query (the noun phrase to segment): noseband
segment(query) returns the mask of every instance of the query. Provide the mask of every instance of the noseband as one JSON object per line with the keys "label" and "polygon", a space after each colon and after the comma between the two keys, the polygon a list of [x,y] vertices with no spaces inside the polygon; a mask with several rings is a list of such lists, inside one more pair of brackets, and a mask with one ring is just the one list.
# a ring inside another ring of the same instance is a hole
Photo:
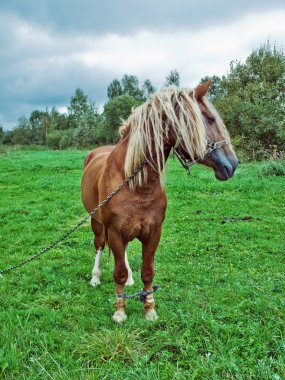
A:
{"label": "noseband", "polygon": [[174,153],[180,162],[181,164],[187,172],[188,176],[190,173],[190,167],[195,164],[197,163],[206,157],[208,157],[213,151],[221,148],[226,145],[227,145],[227,140],[215,141],[208,140],[207,145],[207,149],[204,155],[201,156],[194,160],[189,160],[184,157],[180,154],[179,154],[175,148],[173,149]]}

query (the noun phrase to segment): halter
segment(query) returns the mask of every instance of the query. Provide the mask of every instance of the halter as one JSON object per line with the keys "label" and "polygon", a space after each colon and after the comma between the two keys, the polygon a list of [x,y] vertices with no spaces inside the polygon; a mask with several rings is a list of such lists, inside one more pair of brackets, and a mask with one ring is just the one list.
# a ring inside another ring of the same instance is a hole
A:
{"label": "halter", "polygon": [[214,150],[219,149],[228,144],[226,140],[216,141],[217,142],[209,140],[208,139],[207,145],[207,149],[204,155],[201,156],[194,160],[189,159],[185,159],[187,158],[181,156],[176,150],[177,146],[174,147],[173,150],[174,153],[186,171],[189,176],[190,172],[190,167],[211,154]]}

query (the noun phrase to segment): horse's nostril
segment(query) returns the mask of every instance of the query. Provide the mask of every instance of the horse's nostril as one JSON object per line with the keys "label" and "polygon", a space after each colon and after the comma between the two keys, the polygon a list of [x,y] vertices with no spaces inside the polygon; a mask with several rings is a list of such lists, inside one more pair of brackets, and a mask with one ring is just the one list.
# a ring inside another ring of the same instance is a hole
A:
{"label": "horse's nostril", "polygon": [[235,157],[231,159],[230,158],[230,163],[233,169],[234,172],[237,167],[239,162],[238,161],[236,157]]}
{"label": "horse's nostril", "polygon": [[238,161],[237,160],[233,163],[231,163],[232,169],[232,176],[234,174],[236,169],[238,165]]}
{"label": "horse's nostril", "polygon": [[234,172],[234,168],[233,167],[228,165],[224,165],[224,168],[226,172],[228,175],[228,177],[231,177],[232,176]]}

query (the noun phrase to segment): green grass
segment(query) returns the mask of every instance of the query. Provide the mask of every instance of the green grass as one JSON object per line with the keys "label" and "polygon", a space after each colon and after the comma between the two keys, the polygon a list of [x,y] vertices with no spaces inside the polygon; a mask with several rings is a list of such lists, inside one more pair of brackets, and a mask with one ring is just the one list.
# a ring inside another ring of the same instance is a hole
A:
{"label": "green grass", "polygon": [[[151,323],[145,321],[142,306],[138,300],[127,301],[128,320],[120,327],[112,322],[114,286],[112,278],[113,260],[106,252],[103,259],[103,284],[94,290],[89,284],[94,254],[91,229],[88,222],[59,246],[32,263],[0,278],[0,378],[7,379],[247,379],[285,380],[285,348],[284,325],[285,316],[284,245],[285,224],[284,195],[285,177],[272,175],[260,176],[260,164],[248,164],[240,166],[234,178],[227,182],[218,182],[211,171],[201,167],[194,167],[189,178],[177,162],[169,161],[166,183],[169,203],[161,242],[156,255],[156,282],[162,287],[156,294],[157,310],[160,316],[159,322]],[[83,159],[86,153],[81,151],[9,151],[0,156],[0,170],[1,206],[0,225],[1,269],[25,259],[45,246],[76,224],[85,214],[80,199],[80,186]],[[129,259],[134,274],[135,284],[127,293],[133,293],[141,288],[140,275],[141,259],[139,242],[130,244]]]}

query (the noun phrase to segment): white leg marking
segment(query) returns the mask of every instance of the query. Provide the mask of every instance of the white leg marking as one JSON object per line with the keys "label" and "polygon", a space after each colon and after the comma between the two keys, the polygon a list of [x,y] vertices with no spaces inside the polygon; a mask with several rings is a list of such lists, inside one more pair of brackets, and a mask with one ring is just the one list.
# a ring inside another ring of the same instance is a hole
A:
{"label": "white leg marking", "polygon": [[126,303],[124,299],[121,299],[116,296],[115,304],[115,308],[116,310],[113,316],[112,317],[113,321],[117,323],[121,323],[127,319],[127,316],[125,312],[125,305]]}
{"label": "white leg marking", "polygon": [[151,321],[159,320],[158,319],[159,317],[158,316],[155,310],[156,309],[152,309],[150,310],[147,312],[146,312],[145,316],[146,320]]}
{"label": "white leg marking", "polygon": [[117,309],[112,317],[113,321],[117,323],[121,323],[127,319],[127,316],[124,309],[118,309],[118,311]]}
{"label": "white leg marking", "polygon": [[94,268],[93,266],[92,274],[92,278],[90,282],[91,285],[94,286],[98,285],[102,282],[100,282],[101,271],[100,266],[100,262],[102,254],[102,250],[100,247],[95,257]]}
{"label": "white leg marking", "polygon": [[132,275],[132,271],[129,265],[127,254],[125,251],[125,264],[127,268],[128,272],[128,277],[125,285],[126,285],[130,286],[134,284],[134,281]]}
{"label": "white leg marking", "polygon": [[[155,308],[151,308],[151,309],[146,310],[145,316],[146,320],[150,321],[154,321],[159,319],[158,314],[156,312]],[[152,294],[150,295],[148,295],[146,299],[146,303],[149,304],[154,303],[154,298]]]}

